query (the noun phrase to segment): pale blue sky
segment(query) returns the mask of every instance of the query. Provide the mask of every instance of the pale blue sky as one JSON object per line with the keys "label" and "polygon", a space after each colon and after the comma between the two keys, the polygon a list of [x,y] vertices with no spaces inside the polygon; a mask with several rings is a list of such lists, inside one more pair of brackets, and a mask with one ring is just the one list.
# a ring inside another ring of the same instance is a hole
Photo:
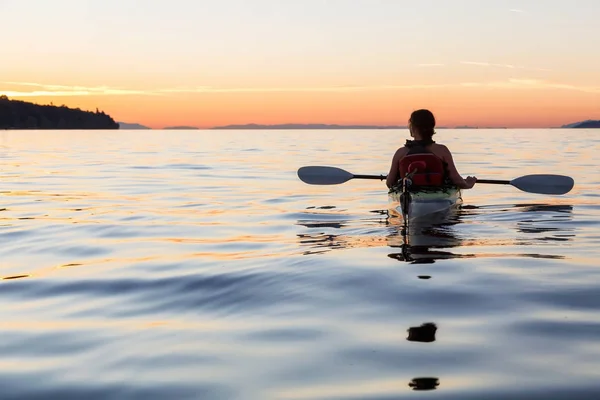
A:
{"label": "pale blue sky", "polygon": [[25,93],[28,89],[14,86],[15,82],[41,83],[50,92],[48,85],[120,87],[133,90],[210,87],[268,88],[275,87],[317,87],[343,85],[369,86],[454,85],[474,82],[480,85],[502,82],[549,82],[547,87],[573,87],[577,90],[596,92],[600,89],[600,0],[213,0],[0,0],[0,31],[3,36],[0,89],[13,94]]}
{"label": "pale blue sky", "polygon": [[0,0],[1,30],[12,39],[3,41],[3,56],[20,65],[34,63],[33,58],[47,57],[48,62],[62,64],[55,59],[71,60],[88,56],[94,59],[110,56],[118,66],[146,62],[176,62],[180,68],[236,67],[235,60],[247,62],[250,69],[272,65],[305,71],[306,67],[338,73],[341,65],[350,72],[358,73],[364,68],[390,69],[417,64],[473,61],[580,70],[600,68],[600,57],[596,49],[600,46],[600,0],[423,0],[415,1],[393,0],[167,0]]}

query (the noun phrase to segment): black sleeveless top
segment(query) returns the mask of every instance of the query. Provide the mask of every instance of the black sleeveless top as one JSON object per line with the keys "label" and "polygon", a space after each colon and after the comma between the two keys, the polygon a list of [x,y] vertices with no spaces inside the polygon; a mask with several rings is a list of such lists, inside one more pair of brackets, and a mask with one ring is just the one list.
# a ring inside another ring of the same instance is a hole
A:
{"label": "black sleeveless top", "polygon": [[407,155],[414,154],[431,153],[431,151],[427,150],[427,146],[435,143],[433,140],[430,139],[426,140],[406,140],[405,146],[410,150],[407,153]]}

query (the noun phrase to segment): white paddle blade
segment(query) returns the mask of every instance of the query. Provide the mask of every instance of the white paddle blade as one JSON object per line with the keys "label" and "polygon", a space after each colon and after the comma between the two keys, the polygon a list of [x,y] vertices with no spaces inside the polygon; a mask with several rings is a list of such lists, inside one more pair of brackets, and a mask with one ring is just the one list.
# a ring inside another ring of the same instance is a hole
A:
{"label": "white paddle blade", "polygon": [[513,186],[523,191],[533,193],[553,195],[560,195],[568,193],[574,187],[574,180],[570,177],[561,175],[543,174],[536,174],[519,177],[510,182]]}
{"label": "white paddle blade", "polygon": [[300,168],[297,173],[299,178],[305,183],[315,185],[334,185],[343,183],[353,178],[354,175],[340,168],[324,166],[306,166]]}

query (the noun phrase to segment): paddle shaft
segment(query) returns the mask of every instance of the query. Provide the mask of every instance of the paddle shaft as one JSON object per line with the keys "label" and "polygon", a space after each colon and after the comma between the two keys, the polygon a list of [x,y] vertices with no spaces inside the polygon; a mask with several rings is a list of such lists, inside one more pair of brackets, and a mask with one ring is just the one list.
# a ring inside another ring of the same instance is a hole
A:
{"label": "paddle shaft", "polygon": [[[478,178],[477,183],[488,184],[498,184],[507,185],[511,184],[511,180],[501,180],[483,179],[479,179]],[[387,176],[381,175],[353,175],[354,180],[355,179],[371,179],[384,180],[388,177]]]}
{"label": "paddle shaft", "polygon": [[[512,184],[512,181],[508,180],[504,180],[482,179],[478,179],[477,182],[479,184],[489,184],[508,185]],[[354,180],[355,179],[371,179],[384,180],[388,177],[387,176],[381,175],[353,175]]]}
{"label": "paddle shaft", "polygon": [[381,175],[353,175],[353,178],[356,179],[373,179],[384,180],[388,177],[387,176]]}
{"label": "paddle shaft", "polygon": [[477,182],[475,183],[494,184],[500,184],[507,185],[511,184],[511,181],[507,180],[499,180],[481,179],[477,179]]}
{"label": "paddle shaft", "polygon": [[[498,184],[507,185],[511,184],[511,180],[499,180],[483,179],[479,179],[478,178],[477,183],[490,184]],[[353,178],[358,179],[373,179],[384,180],[388,177],[387,176],[381,175],[353,175]]]}

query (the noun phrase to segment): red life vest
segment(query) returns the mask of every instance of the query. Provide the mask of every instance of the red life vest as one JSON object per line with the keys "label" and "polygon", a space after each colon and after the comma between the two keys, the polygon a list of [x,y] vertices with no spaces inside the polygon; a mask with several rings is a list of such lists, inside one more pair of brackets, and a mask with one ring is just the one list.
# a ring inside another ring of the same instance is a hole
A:
{"label": "red life vest", "polygon": [[411,154],[407,155],[400,160],[399,172],[402,179],[406,177],[407,174],[415,172],[411,179],[413,185],[420,186],[440,186],[444,184],[445,170],[442,159],[431,153],[419,153],[417,154]]}

